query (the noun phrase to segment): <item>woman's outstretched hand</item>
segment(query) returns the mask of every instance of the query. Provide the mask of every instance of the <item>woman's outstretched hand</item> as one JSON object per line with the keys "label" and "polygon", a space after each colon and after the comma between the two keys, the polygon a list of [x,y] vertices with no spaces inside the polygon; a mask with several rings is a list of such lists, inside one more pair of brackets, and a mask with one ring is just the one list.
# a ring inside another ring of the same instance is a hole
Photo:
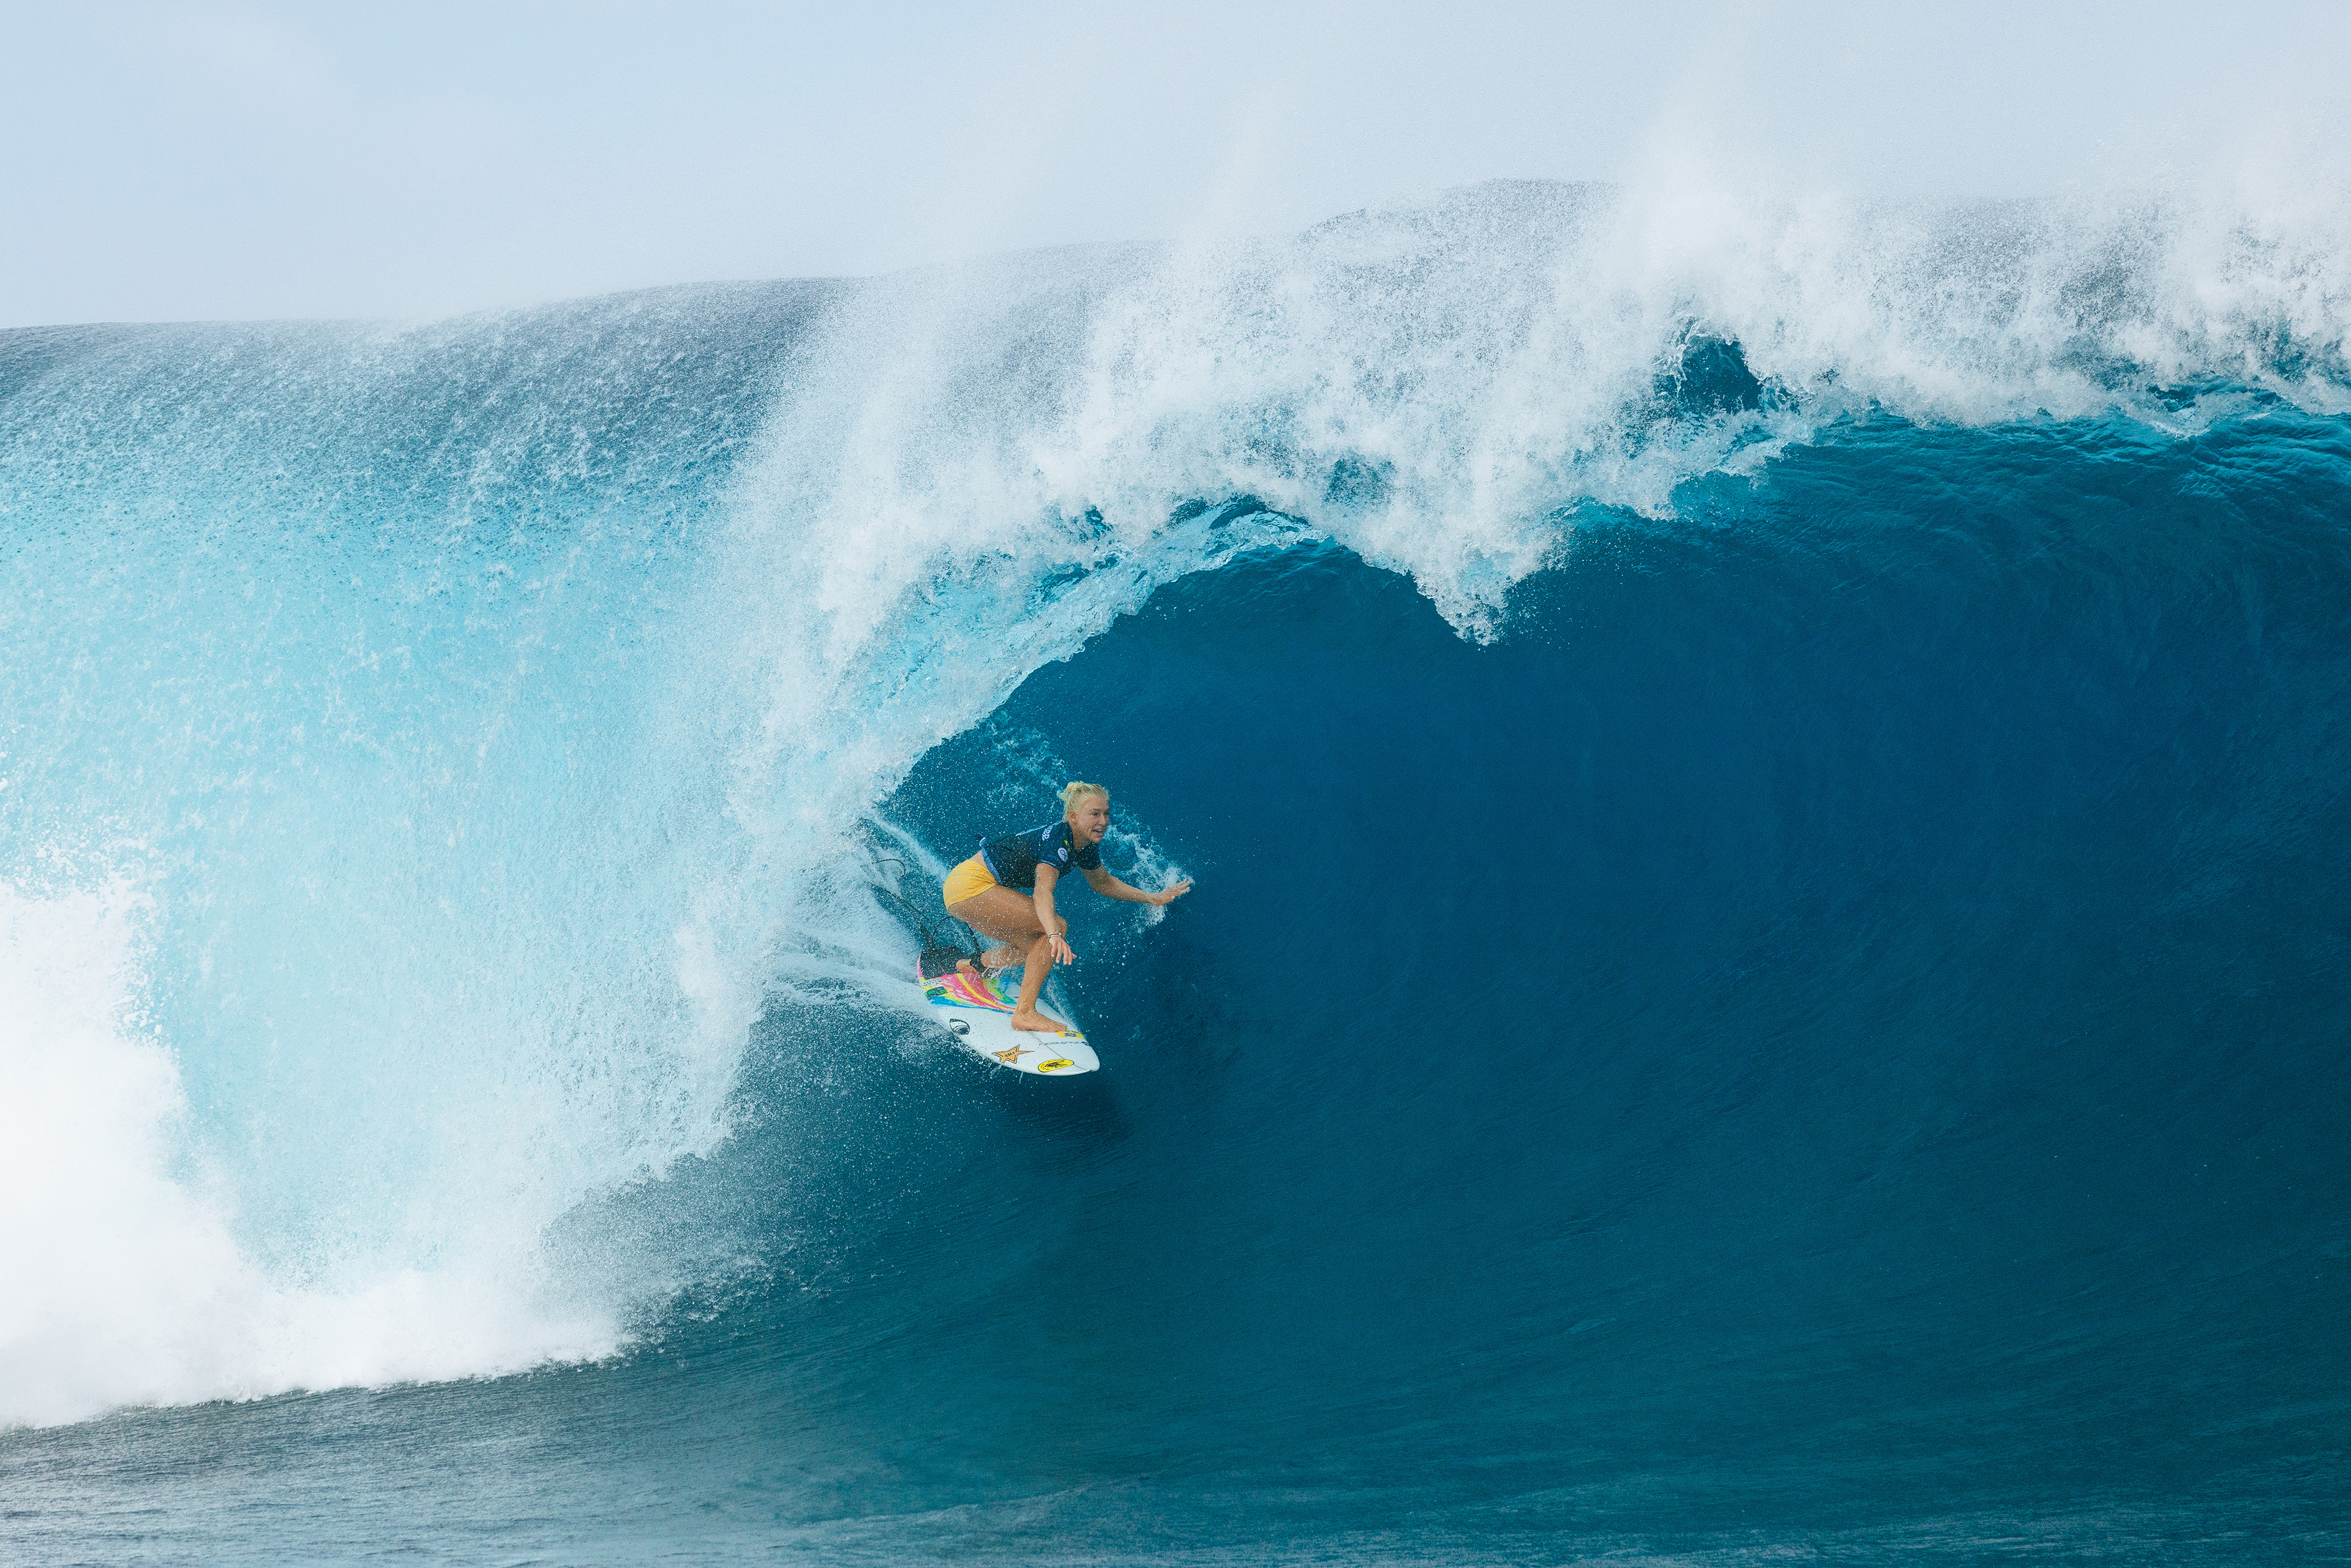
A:
{"label": "woman's outstretched hand", "polygon": [[1150,895],[1149,902],[1157,906],[1164,906],[1189,891],[1192,885],[1188,879]]}

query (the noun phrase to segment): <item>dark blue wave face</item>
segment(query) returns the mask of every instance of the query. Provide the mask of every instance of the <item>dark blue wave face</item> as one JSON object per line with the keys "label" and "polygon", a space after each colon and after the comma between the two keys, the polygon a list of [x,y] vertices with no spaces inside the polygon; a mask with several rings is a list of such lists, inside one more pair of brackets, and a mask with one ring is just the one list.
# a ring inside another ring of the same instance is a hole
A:
{"label": "dark blue wave face", "polygon": [[[1075,981],[1117,1071],[1102,1092],[1151,1113],[1104,1160],[1081,1340],[1124,1342],[1092,1373],[1109,1408],[1159,1413],[1120,1427],[1139,1471],[1178,1463],[1175,1423],[1275,1486],[1289,1466],[1475,1506],[1509,1494],[1663,1471],[1819,1495],[1837,1511],[1931,1469],[1937,1486],[2053,1498],[2093,1485],[2177,1487],[2328,1439],[2348,1366],[2330,1307],[2346,1282],[2344,794],[2347,455],[2341,424],[2284,419],[2161,446],[2115,426],[1980,434],[1853,428],[1746,484],[1687,497],[1681,523],[1588,518],[1566,565],[1523,586],[1499,646],[1457,641],[1404,585],[1337,555],[1290,555],[1171,592],[1078,659],[1039,674],[1008,709],[1179,849],[1201,884],[1163,928]],[[939,837],[991,768],[985,733],[935,753],[909,788]]]}
{"label": "dark blue wave face", "polygon": [[646,1230],[683,1205],[754,1260],[737,1280],[682,1296],[622,1362],[501,1381],[115,1418],[0,1449],[55,1539],[99,1540],[133,1498],[172,1509],[173,1542],[204,1559],[356,1556],[399,1542],[465,1558],[728,1560],[758,1549],[826,1559],[1545,1561],[1643,1550],[1717,1562],[1771,1552],[1961,1561],[2081,1550],[2140,1562],[2285,1560],[2343,1549],[2351,1205],[2346,833],[2351,831],[2351,430],[2272,408],[2182,441],[2119,423],[1959,431],[1848,424],[1747,480],[1686,486],[1673,523],[1594,511],[1560,565],[1520,585],[1496,642],[1464,643],[1405,582],[1331,548],[1274,551],[1177,583],[921,761],[883,812],[953,860],[976,833],[1044,819],[1039,757],[1094,779],[1198,885],[1155,926],[1077,890],[1071,995],[1106,1063],[1083,1082],[996,1074],[852,1008],[779,1007],[758,1031],[737,1138],[643,1204]]}

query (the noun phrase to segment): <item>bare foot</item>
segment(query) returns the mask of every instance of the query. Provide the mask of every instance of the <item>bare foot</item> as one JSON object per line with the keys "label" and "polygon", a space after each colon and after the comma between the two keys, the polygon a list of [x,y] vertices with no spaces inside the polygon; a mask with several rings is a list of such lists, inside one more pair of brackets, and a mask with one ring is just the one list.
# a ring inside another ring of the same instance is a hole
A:
{"label": "bare foot", "polygon": [[1036,1032],[1063,1032],[1067,1026],[1033,1009],[1025,1011],[1017,1010],[1010,1015],[1008,1021],[1014,1030]]}

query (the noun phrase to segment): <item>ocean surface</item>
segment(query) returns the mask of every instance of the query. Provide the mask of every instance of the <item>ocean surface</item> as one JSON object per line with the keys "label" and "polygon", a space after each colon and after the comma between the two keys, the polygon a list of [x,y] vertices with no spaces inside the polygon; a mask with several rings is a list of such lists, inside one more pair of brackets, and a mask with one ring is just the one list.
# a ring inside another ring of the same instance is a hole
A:
{"label": "ocean surface", "polygon": [[[2326,213],[2145,195],[1966,207],[1822,207],[1503,183],[1244,245],[1060,250],[888,277],[679,287],[443,322],[51,327],[0,335],[0,1558],[25,1563],[2314,1563],[2351,1561],[2351,248]],[[1067,778],[1113,789],[1112,867],[1143,885],[1196,880],[1165,912],[1073,894],[1067,993],[1105,1066],[1072,1082],[998,1071],[950,1045],[909,985],[920,908],[977,836],[1048,820]]]}

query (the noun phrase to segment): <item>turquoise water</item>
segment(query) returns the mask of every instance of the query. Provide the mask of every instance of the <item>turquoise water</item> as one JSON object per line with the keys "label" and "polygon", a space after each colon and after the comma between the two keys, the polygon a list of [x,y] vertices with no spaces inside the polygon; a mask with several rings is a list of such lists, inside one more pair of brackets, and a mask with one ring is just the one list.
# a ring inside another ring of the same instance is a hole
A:
{"label": "turquoise water", "polygon": [[[2329,1561],[2345,1552],[2346,1011],[2351,457],[2338,327],[2251,251],[2199,281],[2189,217],[1980,211],[1821,238],[1873,263],[1824,275],[1741,257],[1625,258],[1628,197],[1504,185],[1214,256],[1080,250],[892,279],[664,291],[425,327],[78,328],[1,335],[0,948],[6,956],[10,1280],[0,1325],[0,1551],[33,1562],[987,1562]],[[1112,786],[1114,869],[1198,885],[1160,918],[1077,893],[1069,992],[1105,1068],[1068,1083],[994,1072],[945,1043],[903,984],[918,938],[882,887],[924,902],[974,834],[1040,819],[1066,777]]]}

